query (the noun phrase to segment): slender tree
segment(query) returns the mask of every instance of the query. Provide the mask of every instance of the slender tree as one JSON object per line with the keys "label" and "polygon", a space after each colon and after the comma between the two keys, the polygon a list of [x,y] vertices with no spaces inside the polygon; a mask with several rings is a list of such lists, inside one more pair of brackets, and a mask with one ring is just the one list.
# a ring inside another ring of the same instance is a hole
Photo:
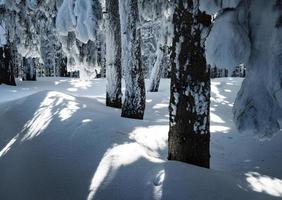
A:
{"label": "slender tree", "polygon": [[128,10],[124,10],[127,23],[123,26],[125,26],[125,38],[127,42],[127,60],[124,72],[125,74],[125,86],[126,84],[125,99],[122,108],[122,117],[138,119],[143,119],[145,107],[145,88],[144,77],[142,69],[141,60],[141,37],[140,30],[137,26],[139,23],[138,0],[124,0],[126,1],[119,1],[124,3],[123,7]]}
{"label": "slender tree", "polygon": [[157,40],[157,49],[156,51],[157,57],[151,72],[149,82],[148,91],[151,92],[158,92],[159,87],[161,78],[163,74],[163,73],[168,66],[168,62],[166,62],[166,58],[167,58],[169,53],[168,38],[171,38],[170,32],[171,32],[169,27],[171,23],[172,17],[169,11],[171,8],[171,3],[168,1],[161,1],[160,3],[159,1],[161,11],[157,11],[161,13],[160,18],[161,26],[159,32],[156,36]]}
{"label": "slender tree", "polygon": [[106,92],[106,105],[112,107],[121,108],[122,102],[121,79],[122,74],[121,65],[121,32],[120,25],[119,4],[119,0],[106,0],[106,5],[107,15],[106,22],[107,20],[106,43],[106,77],[107,81]]}
{"label": "slender tree", "polygon": [[158,92],[160,81],[162,73],[163,68],[162,65],[164,63],[162,63],[164,56],[165,47],[160,45],[159,46],[157,50],[157,58],[151,73],[149,83],[149,87],[148,91],[151,92]]}
{"label": "slender tree", "polygon": [[209,148],[210,141],[209,120],[210,94],[210,78],[209,69],[206,63],[204,43],[202,33],[205,27],[209,26],[212,18],[199,10],[199,2],[196,0],[174,0],[175,8],[173,16],[174,35],[173,39],[171,59],[172,70],[171,75],[171,91],[169,113],[170,111],[170,124],[168,144],[168,159],[181,161],[200,166],[209,168],[210,153]]}

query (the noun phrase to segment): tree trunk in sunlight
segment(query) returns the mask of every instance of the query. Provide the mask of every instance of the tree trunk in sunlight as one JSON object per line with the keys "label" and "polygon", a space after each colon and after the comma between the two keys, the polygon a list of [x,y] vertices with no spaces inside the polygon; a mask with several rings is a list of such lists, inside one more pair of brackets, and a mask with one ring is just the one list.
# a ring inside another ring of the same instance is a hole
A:
{"label": "tree trunk in sunlight", "polygon": [[121,78],[122,74],[121,63],[121,32],[120,25],[119,4],[119,0],[106,0],[107,20],[106,18],[107,23],[106,40],[106,77],[107,81],[106,92],[106,105],[112,107],[121,108],[122,104]]}
{"label": "tree trunk in sunlight", "polygon": [[160,46],[157,51],[157,59],[155,63],[150,76],[149,89],[148,91],[151,92],[158,92],[160,81],[162,73],[162,62],[164,55],[164,46]]}
{"label": "tree trunk in sunlight", "polygon": [[173,17],[174,34],[171,59],[172,68],[171,79],[171,86],[170,105],[169,109],[170,115],[170,124],[168,144],[168,159],[181,161],[204,167],[209,168],[210,153],[209,148],[210,142],[209,119],[210,97],[210,76],[209,69],[206,62],[203,37],[201,38],[204,28],[211,24],[211,17],[199,11],[198,1],[188,0],[175,0],[175,9]]}
{"label": "tree trunk in sunlight", "polygon": [[143,119],[145,107],[145,88],[144,77],[142,69],[141,58],[141,35],[140,30],[137,26],[139,23],[138,0],[125,0],[120,2],[124,3],[123,7],[127,9],[125,12],[127,13],[126,16],[127,23],[125,29],[125,35],[127,43],[127,63],[124,70],[125,76],[125,86],[126,84],[125,99],[122,108],[122,117],[138,119]]}

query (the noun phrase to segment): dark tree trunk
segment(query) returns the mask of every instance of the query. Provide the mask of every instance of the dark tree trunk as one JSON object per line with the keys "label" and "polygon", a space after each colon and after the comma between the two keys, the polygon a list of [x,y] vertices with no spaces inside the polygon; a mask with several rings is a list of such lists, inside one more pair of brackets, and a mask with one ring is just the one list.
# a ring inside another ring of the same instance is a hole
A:
{"label": "dark tree trunk", "polygon": [[121,62],[121,30],[120,25],[119,4],[119,0],[106,0],[107,17],[106,48],[106,77],[107,81],[106,94],[106,105],[112,107],[121,108],[122,104],[121,78],[122,77]]}
{"label": "dark tree trunk", "polygon": [[60,65],[60,70],[59,68],[60,76],[61,77],[68,77],[67,64],[67,58],[65,57],[63,58],[61,58],[60,62],[58,62]]}
{"label": "dark tree trunk", "polygon": [[127,48],[128,52],[126,60],[128,58],[127,64],[125,68],[125,83],[126,87],[125,96],[125,100],[122,107],[122,117],[138,119],[143,119],[145,107],[145,88],[144,77],[142,69],[141,58],[141,38],[140,29],[136,28],[139,21],[138,4],[138,0],[125,0],[124,3],[126,2],[126,8],[128,8],[127,20],[127,24],[125,30],[126,37],[126,41],[128,41]]}
{"label": "dark tree trunk", "polygon": [[1,85],[4,81],[5,77],[5,70],[4,65],[5,67],[4,62],[4,48],[2,47],[0,47],[0,83]]}
{"label": "dark tree trunk", "polygon": [[181,161],[204,167],[209,168],[210,152],[209,148],[210,144],[209,117],[210,97],[210,76],[209,69],[206,62],[204,47],[204,42],[200,36],[204,28],[210,25],[211,21],[211,17],[199,11],[199,6],[197,1],[193,0],[175,0],[175,9],[173,17],[174,34],[171,58],[172,69],[171,76],[171,91],[169,113],[170,111],[170,124],[168,144],[168,159]]}
{"label": "dark tree trunk", "polygon": [[9,85],[16,86],[16,84],[14,74],[14,63],[12,60],[11,50],[12,50],[10,45],[5,45],[5,46],[1,48],[0,53],[1,66],[0,75],[0,83],[3,83]]}
{"label": "dark tree trunk", "polygon": [[24,75],[23,80],[26,81],[36,81],[36,66],[35,59],[33,58],[23,58]]}

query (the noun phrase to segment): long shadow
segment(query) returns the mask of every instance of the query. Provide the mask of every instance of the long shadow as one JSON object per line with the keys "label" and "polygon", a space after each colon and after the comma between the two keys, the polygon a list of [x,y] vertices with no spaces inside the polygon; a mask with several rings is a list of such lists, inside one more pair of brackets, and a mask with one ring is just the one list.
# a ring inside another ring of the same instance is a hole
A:
{"label": "long shadow", "polygon": [[[7,136],[1,146],[1,149],[13,137],[19,133],[19,136],[6,153],[0,157],[0,199],[76,199],[85,199],[89,194],[89,189],[93,176],[104,156],[105,152],[115,146],[121,145],[125,143],[136,143],[134,137],[130,137],[130,133],[134,133],[135,127],[144,127],[143,121],[133,120],[128,125],[128,119],[120,118],[120,111],[113,109],[104,107],[100,100],[94,99],[67,97],[60,93],[56,93],[50,96],[51,91],[38,93],[23,99],[13,102],[13,107],[7,110],[4,114],[9,120],[4,121],[13,121],[14,114],[20,112],[17,106],[21,106],[22,117],[14,120],[20,120],[15,129],[11,129],[13,124],[6,125],[1,135]],[[69,113],[68,107],[77,107],[74,111]],[[149,126],[155,123],[148,121],[145,124]],[[142,147],[146,150],[146,145]],[[114,125],[118,122],[119,126]],[[46,105],[42,105],[45,101]],[[67,114],[67,118],[63,116]],[[14,134],[10,134],[12,130]]]}
{"label": "long shadow", "polygon": [[[73,101],[66,100],[55,96],[47,107],[47,110],[43,110],[43,116],[48,111],[53,114],[45,119],[35,115],[40,108],[41,103],[45,101],[48,93],[43,93],[33,95],[25,100],[29,101],[37,97],[37,101],[28,108],[21,108],[22,112],[26,114],[27,117],[25,122],[18,125],[23,129],[18,132],[20,136],[7,153],[0,158],[0,199],[85,199],[87,195],[91,177],[95,170],[95,163],[100,160],[103,154],[107,150],[109,143],[103,143],[102,137],[95,137],[95,141],[91,141],[91,135],[88,128],[95,126],[85,119],[89,120],[96,114],[91,112],[79,102],[75,100],[79,109],[70,116],[67,120],[62,121],[62,114],[67,110],[63,110]],[[31,128],[36,128],[38,127],[26,127],[29,121],[47,123],[47,127],[41,131],[39,126],[35,133],[33,137],[24,137],[30,134]],[[99,152],[93,152],[92,149],[99,150]],[[9,126],[6,131],[11,131]],[[98,121],[94,123],[103,123]],[[95,134],[95,128],[92,133]],[[12,117],[14,113],[10,113]]]}
{"label": "long shadow", "polygon": [[223,81],[216,79],[213,83],[216,87],[212,95],[212,113],[215,113],[218,117],[224,121],[224,123],[211,122],[211,129],[218,127],[216,131],[211,134],[211,149],[212,153],[211,162],[211,167],[214,169],[232,172],[232,171],[244,173],[253,172],[258,172],[258,173],[282,179],[282,175],[281,170],[282,162],[280,158],[282,154],[280,142],[282,137],[282,134],[277,134],[275,137],[268,141],[260,141],[254,137],[252,133],[239,133],[234,125],[232,111],[232,105],[238,89],[239,89],[238,85],[240,82],[236,79],[230,78]]}
{"label": "long shadow", "polygon": [[[32,103],[30,107],[20,108],[26,120],[21,120],[12,136],[8,132],[13,124],[9,124],[4,133],[9,136],[7,140],[19,133],[19,137],[11,147],[0,159],[0,199],[16,200],[29,199],[64,199],[68,200],[91,199],[176,199],[197,197],[202,200],[208,192],[211,198],[229,199],[235,194],[244,199],[271,199],[275,196],[256,191],[250,190],[246,180],[247,176],[236,179],[213,172],[177,162],[166,162],[166,139],[162,138],[163,144],[151,139],[162,135],[158,135],[159,127],[163,132],[167,127],[167,109],[165,105],[156,105],[153,101],[146,104],[151,112],[159,111],[153,114],[149,112],[144,121],[120,118],[120,110],[105,107],[103,103],[104,99],[99,97],[95,99],[66,97],[59,94],[49,97],[49,106],[42,110],[42,102],[45,102],[49,92],[45,92],[30,97],[27,102],[37,96],[37,101]],[[43,123],[43,130],[32,126],[42,117]],[[12,117],[14,112],[5,112]],[[154,118],[163,118],[158,123]],[[149,137],[145,134],[154,134],[154,137]],[[214,184],[210,183],[217,180]],[[48,112],[52,113],[51,117]]]}

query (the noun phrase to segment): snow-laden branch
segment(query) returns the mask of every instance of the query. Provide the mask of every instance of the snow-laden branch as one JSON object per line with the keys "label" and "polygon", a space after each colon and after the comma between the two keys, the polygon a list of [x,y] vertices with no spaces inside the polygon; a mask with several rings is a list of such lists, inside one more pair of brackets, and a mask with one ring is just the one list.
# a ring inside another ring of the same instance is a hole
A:
{"label": "snow-laden branch", "polygon": [[[94,67],[97,61],[97,55],[96,57],[98,45],[96,43],[97,33],[99,29],[99,24],[98,22],[101,18],[102,13],[102,9],[99,0],[64,0],[58,11],[58,14],[56,18],[56,30],[59,36],[60,41],[62,44],[63,50],[66,55],[68,59],[68,70],[71,71],[79,70],[81,77],[88,78],[92,75],[95,71]],[[93,47],[96,46],[96,49]]]}
{"label": "snow-laden branch", "polygon": [[56,20],[56,28],[59,35],[63,36],[67,36],[69,32],[75,32],[77,39],[86,44],[89,40],[95,41],[96,35],[98,20],[101,10],[94,8],[98,7],[94,5],[99,2],[90,0],[64,0],[61,6],[58,11],[58,14]]}

